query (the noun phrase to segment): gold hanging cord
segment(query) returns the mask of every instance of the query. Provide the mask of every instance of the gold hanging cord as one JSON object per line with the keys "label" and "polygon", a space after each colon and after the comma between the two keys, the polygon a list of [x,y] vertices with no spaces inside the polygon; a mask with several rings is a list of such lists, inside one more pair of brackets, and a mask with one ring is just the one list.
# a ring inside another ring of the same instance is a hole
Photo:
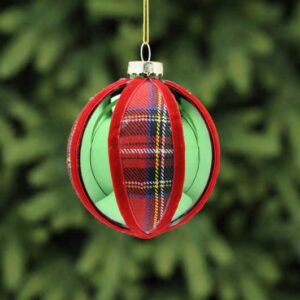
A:
{"label": "gold hanging cord", "polygon": [[148,57],[147,61],[150,61],[151,59],[151,51],[149,43],[149,4],[149,0],[143,0],[143,42],[141,46],[140,52],[142,61],[145,61],[143,51],[144,53],[144,47],[147,47]]}
{"label": "gold hanging cord", "polygon": [[149,44],[149,0],[143,0],[143,43]]}

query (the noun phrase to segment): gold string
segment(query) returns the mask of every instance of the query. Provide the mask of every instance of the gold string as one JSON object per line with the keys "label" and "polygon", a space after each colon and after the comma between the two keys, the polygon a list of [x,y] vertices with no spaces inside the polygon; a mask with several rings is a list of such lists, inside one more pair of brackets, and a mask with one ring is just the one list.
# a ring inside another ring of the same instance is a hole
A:
{"label": "gold string", "polygon": [[148,44],[149,42],[149,0],[143,0],[143,43]]}

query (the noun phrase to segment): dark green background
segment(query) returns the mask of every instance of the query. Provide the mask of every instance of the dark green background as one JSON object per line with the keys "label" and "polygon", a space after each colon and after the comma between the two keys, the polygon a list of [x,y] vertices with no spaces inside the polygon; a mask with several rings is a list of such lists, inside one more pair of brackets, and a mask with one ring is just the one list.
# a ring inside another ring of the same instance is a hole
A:
{"label": "dark green background", "polygon": [[300,4],[295,1],[283,1],[151,0],[151,41],[154,59],[164,62],[166,78],[177,82],[200,97],[211,113],[218,127],[222,149],[222,163],[221,172],[215,192],[206,208],[188,224],[177,230],[149,241],[138,240],[108,229],[87,213],[71,189],[65,166],[66,142],[74,119],[90,97],[108,84],[125,75],[128,60],[137,60],[141,41],[141,0],[49,0],[23,1],[1,0],[0,25],[0,250],[1,275],[0,299],[82,300],[87,299],[158,299],[285,300],[300,299],[299,259],[300,255],[300,207],[299,203],[300,171]]}

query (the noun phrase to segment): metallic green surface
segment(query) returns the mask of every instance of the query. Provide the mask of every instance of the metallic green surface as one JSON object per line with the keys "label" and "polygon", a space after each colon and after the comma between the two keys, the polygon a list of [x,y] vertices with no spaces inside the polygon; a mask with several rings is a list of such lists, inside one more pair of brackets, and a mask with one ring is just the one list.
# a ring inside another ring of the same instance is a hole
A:
{"label": "metallic green surface", "polygon": [[[120,213],[114,196],[109,164],[107,142],[110,123],[110,113],[102,117],[97,127],[95,125],[105,106],[109,100],[105,100],[93,113],[87,125],[84,133],[81,147],[80,160],[81,173],[85,187],[90,197],[100,211],[109,218],[117,222],[126,225]],[[184,189],[184,193],[178,207],[173,219],[174,220],[186,213],[197,201],[202,193],[207,183],[209,177],[212,160],[212,149],[209,134],[206,126],[202,118],[196,108],[186,101],[182,99],[180,105],[188,115],[183,114],[183,122],[186,150],[185,158],[186,162],[186,167]]]}

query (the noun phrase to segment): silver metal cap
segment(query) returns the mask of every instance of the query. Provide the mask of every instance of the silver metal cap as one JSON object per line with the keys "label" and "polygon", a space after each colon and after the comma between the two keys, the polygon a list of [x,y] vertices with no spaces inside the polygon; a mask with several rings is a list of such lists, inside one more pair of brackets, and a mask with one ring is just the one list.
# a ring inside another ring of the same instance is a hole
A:
{"label": "silver metal cap", "polygon": [[151,76],[162,77],[163,75],[163,64],[159,62],[147,61],[131,61],[133,62],[129,62],[128,67],[128,72],[127,70],[128,75],[133,76]]}

